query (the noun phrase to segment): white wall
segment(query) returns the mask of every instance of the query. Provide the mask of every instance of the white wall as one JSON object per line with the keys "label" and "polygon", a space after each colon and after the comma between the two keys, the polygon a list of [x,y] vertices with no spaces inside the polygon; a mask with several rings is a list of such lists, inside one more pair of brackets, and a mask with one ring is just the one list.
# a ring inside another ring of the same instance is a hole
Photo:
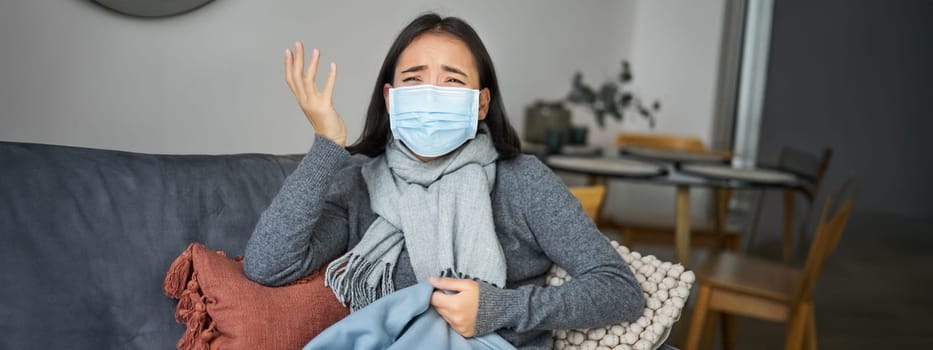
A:
{"label": "white wall", "polygon": [[[378,69],[393,38],[414,16],[430,10],[467,19],[482,37],[495,63],[510,120],[522,132],[525,106],[539,99],[559,99],[566,95],[574,71],[581,70],[589,83],[596,85],[618,74],[620,59],[629,58],[633,64],[636,84],[643,96],[662,100],[657,132],[693,134],[710,141],[716,72],[724,0],[693,1],[655,0],[599,1],[524,0],[445,1],[410,0],[386,2],[338,1],[216,1],[192,13],[165,19],[149,20],[120,16],[86,1],[29,0],[0,2],[0,140],[60,144],[153,153],[305,153],[313,134],[283,81],[283,51],[297,39],[322,49],[323,59],[340,64],[335,102],[348,127],[350,141],[361,133],[365,109]],[[673,193],[671,187],[652,187],[620,182],[612,186],[606,213],[615,216],[672,215]],[[608,140],[619,130],[647,130],[645,121],[636,117],[621,125],[612,124],[604,131],[590,130],[597,139]],[[693,199],[694,216],[704,215],[707,199],[702,192]],[[575,123],[594,125],[592,116],[576,107]]]}
{"label": "white wall", "polygon": [[413,18],[427,9],[462,17],[475,26],[495,61],[507,110],[516,128],[522,128],[524,106],[540,98],[562,98],[568,91],[573,70],[583,70],[587,76],[602,76],[615,72],[618,58],[628,53],[634,5],[633,1],[470,1],[438,2],[413,0],[384,2],[340,1],[216,1],[192,13],[165,19],[147,20],[116,15],[87,1],[0,1],[0,140],[60,144],[155,153],[227,153],[250,152],[291,153],[307,151],[313,133],[283,81],[283,51],[297,39],[321,48],[324,60],[338,62],[339,70],[335,104],[348,125],[349,138],[353,141],[362,129],[363,116],[378,68],[395,35]]}
{"label": "white wall", "polygon": [[[707,145],[712,144],[715,102],[725,0],[684,1],[668,0],[640,0],[635,3],[631,37],[630,58],[632,65],[635,85],[642,96],[650,100],[657,98],[663,107],[657,116],[656,132],[699,136]],[[645,185],[614,181],[610,189],[606,214],[611,217],[644,219],[648,221],[661,220],[670,224],[674,210],[674,189],[670,186]],[[707,190],[692,189],[691,210],[693,218],[708,217],[710,197]],[[608,134],[614,135],[619,131],[649,131],[646,120],[632,114],[623,124],[610,124]]]}

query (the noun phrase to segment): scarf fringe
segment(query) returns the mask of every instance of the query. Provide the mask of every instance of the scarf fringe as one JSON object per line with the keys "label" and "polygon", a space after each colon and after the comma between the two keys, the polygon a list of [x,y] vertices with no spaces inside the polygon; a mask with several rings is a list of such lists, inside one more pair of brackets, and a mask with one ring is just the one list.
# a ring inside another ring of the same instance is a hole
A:
{"label": "scarf fringe", "polygon": [[[331,288],[340,303],[349,307],[354,312],[366,306],[385,295],[392,293],[395,289],[392,275],[394,268],[393,264],[379,261],[375,262],[366,261],[362,256],[347,253],[329,264],[325,272],[325,285]],[[382,269],[378,275],[372,273],[378,269]],[[377,276],[376,281],[370,281],[371,276]]]}
{"label": "scarf fringe", "polygon": [[448,268],[440,272],[439,276],[442,277],[456,278],[463,279],[467,279],[492,285],[497,288],[502,288],[504,287],[497,284],[499,283],[493,283],[477,277],[472,276],[468,274],[461,272],[457,272],[452,269],[454,268]]}
{"label": "scarf fringe", "polygon": [[[380,298],[395,291],[394,282],[392,276],[394,269],[393,264],[380,261],[374,262],[366,261],[362,256],[351,253],[347,253],[331,262],[325,271],[325,286],[330,287],[338,301],[342,304],[349,307],[354,312],[361,309]],[[504,288],[497,283],[493,283],[447,267],[439,273],[439,277],[446,277],[468,279],[489,284],[497,288]],[[377,276],[375,281],[371,281],[371,276]],[[374,274],[377,269],[381,269],[378,274]]]}

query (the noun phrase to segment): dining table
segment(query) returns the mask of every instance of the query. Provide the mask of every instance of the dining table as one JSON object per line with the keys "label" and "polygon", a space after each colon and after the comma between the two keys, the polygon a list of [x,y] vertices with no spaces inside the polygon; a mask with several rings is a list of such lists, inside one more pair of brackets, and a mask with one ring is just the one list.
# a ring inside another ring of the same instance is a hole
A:
{"label": "dining table", "polygon": [[676,188],[674,220],[675,224],[674,247],[677,261],[685,266],[690,267],[690,242],[691,238],[690,201],[691,189],[700,188],[714,189],[726,194],[724,198],[717,197],[717,230],[722,230],[729,193],[734,190],[746,190],[791,189],[806,192],[810,184],[808,179],[790,171],[768,166],[738,167],[733,166],[728,156],[717,153],[700,153],[667,149],[639,147],[623,147],[617,154],[609,156],[591,156],[552,154],[539,156],[543,162],[554,171],[590,176],[591,182],[607,184],[610,179],[664,186],[670,186]]}

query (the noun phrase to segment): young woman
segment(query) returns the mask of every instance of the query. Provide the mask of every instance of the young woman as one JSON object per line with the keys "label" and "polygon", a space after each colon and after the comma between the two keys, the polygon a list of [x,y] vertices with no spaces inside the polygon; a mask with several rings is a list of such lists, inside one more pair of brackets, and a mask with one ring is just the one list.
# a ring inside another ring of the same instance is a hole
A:
{"label": "young woman", "polygon": [[[313,146],[263,214],[247,246],[244,269],[250,279],[271,286],[286,284],[328,264],[326,279],[338,298],[356,310],[391,292],[427,280],[437,289],[430,303],[455,331],[467,338],[496,332],[518,348],[550,348],[550,330],[595,327],[638,318],[644,307],[643,293],[628,267],[594,225],[560,179],[534,157],[520,154],[520,141],[505,115],[504,106],[491,59],[479,37],[468,24],[457,18],[428,14],[420,16],[402,30],[387,54],[376,81],[361,138],[348,147],[345,127],[332,102],[337,67],[333,62],[323,90],[314,82],[320,53],[313,49],[310,65],[305,69],[302,43],[285,53],[286,81],[317,135]],[[574,279],[558,287],[544,287],[544,277],[553,263],[565,268]]]}

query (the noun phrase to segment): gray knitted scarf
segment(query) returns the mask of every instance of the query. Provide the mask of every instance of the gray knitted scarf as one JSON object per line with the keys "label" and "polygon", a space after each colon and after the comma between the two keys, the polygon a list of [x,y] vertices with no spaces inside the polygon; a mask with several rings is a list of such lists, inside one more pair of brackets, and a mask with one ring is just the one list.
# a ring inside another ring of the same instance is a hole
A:
{"label": "gray knitted scarf", "polygon": [[495,182],[497,153],[488,135],[479,132],[476,137],[454,152],[436,160],[421,162],[397,140],[391,140],[383,157],[377,157],[362,166],[362,174],[369,190],[372,209],[378,216],[355,247],[329,265],[325,273],[325,284],[333,290],[338,300],[346,305],[348,300],[352,311],[358,310],[379,298],[394,291],[392,274],[403,247],[407,250],[417,281],[422,282],[433,276],[468,278],[484,281],[503,288],[506,278],[506,267],[504,255],[495,232],[491,206],[491,192]]}

